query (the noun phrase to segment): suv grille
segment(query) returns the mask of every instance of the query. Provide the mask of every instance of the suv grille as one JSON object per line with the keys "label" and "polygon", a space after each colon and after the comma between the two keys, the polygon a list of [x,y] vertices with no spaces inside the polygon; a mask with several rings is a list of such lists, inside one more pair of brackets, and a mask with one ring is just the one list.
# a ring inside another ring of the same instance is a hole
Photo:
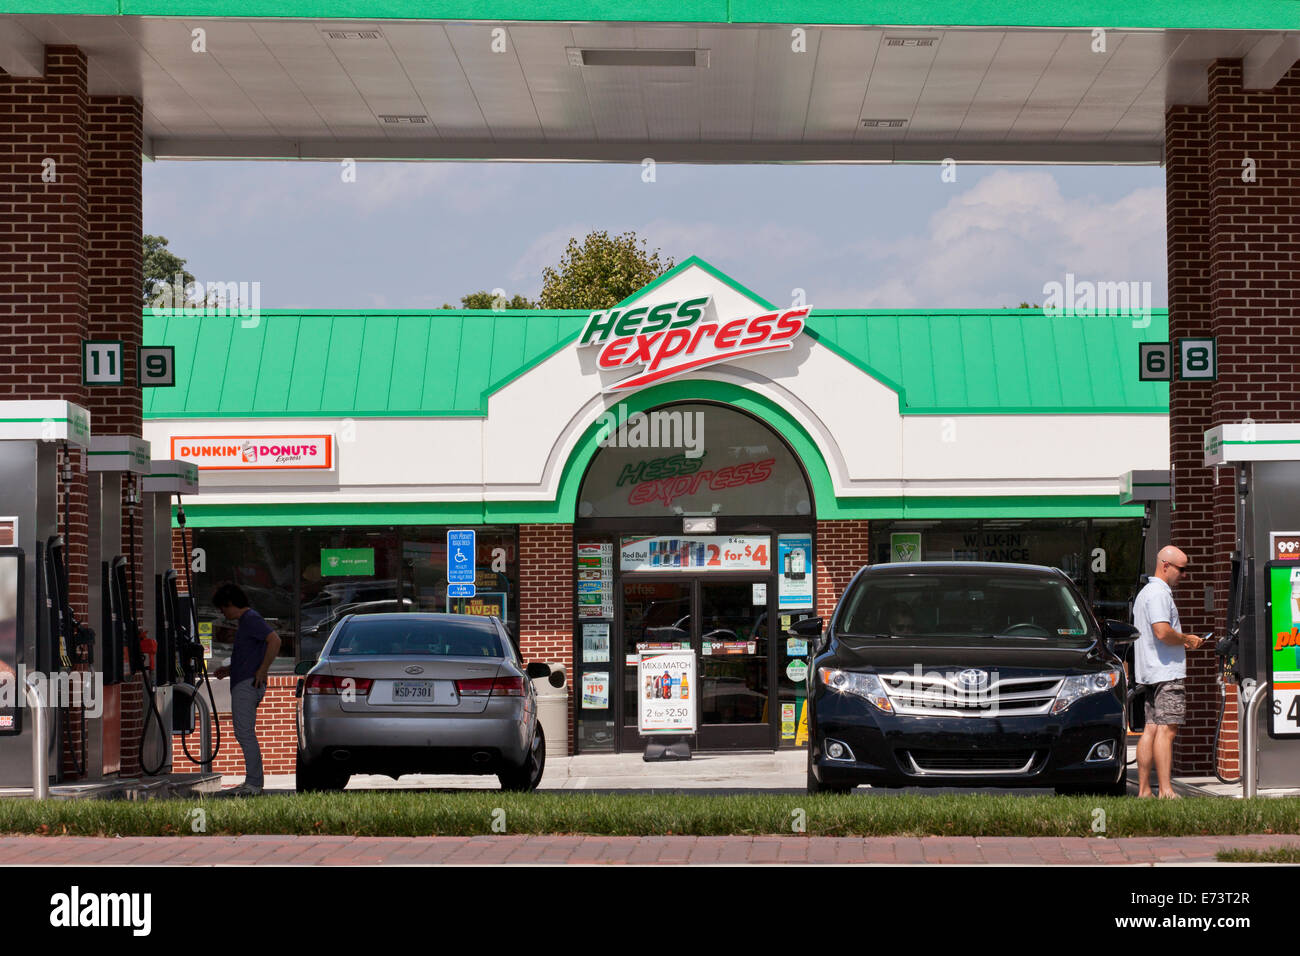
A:
{"label": "suv grille", "polygon": [[931,673],[922,675],[900,672],[878,674],[897,714],[909,716],[955,716],[972,717],[1027,716],[1048,714],[1063,681],[1061,677],[1027,677],[1001,679],[990,673],[988,685],[974,688],[958,684],[954,675]]}
{"label": "suv grille", "polygon": [[1040,752],[1033,750],[995,751],[937,751],[916,749],[899,752],[904,768],[919,774],[999,774],[1008,775],[1029,773]]}

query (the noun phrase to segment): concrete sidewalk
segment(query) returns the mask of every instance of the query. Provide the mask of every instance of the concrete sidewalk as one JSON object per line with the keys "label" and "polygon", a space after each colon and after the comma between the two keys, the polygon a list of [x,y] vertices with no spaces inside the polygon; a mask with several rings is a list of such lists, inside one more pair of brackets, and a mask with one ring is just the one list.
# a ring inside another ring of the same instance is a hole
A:
{"label": "concrete sidewalk", "polygon": [[[697,753],[690,760],[646,762],[639,753],[581,755],[569,757],[548,756],[540,790],[624,791],[629,792],[686,791],[701,793],[756,792],[796,794],[805,792],[807,755],[804,750],[748,753]],[[450,790],[461,789],[493,790],[499,788],[495,777],[466,775],[407,775],[398,780],[376,775],[356,775],[350,780],[347,790],[410,789]],[[1175,778],[1175,790],[1183,796],[1241,797],[1241,785],[1222,785],[1214,778]],[[916,788],[897,790],[873,790],[861,786],[855,795],[873,794],[978,792],[1021,795],[1053,794],[1054,790],[1009,788],[968,791],[954,789]],[[294,775],[267,775],[266,790],[274,792],[294,791]],[[1136,794],[1136,770],[1129,766],[1129,794]],[[1260,796],[1298,795],[1300,791],[1261,791]],[[230,787],[243,781],[240,776],[224,776],[222,783]],[[1129,746],[1129,761],[1135,761],[1135,745]]]}
{"label": "concrete sidewalk", "polygon": [[1258,849],[1300,845],[1295,836],[1258,835],[1181,838],[1092,838],[928,837],[924,838],[736,837],[658,836],[654,837],[504,836],[396,838],[324,836],[155,837],[151,838],[0,837],[0,866],[186,865],[191,866],[263,865],[627,865],[868,864],[1079,865],[1167,865],[1216,863],[1215,854],[1223,848]]}

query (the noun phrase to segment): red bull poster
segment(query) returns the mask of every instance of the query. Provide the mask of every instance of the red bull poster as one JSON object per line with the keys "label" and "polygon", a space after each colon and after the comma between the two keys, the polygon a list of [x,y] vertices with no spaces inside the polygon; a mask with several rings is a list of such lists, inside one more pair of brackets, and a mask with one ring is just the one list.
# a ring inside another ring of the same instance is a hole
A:
{"label": "red bull poster", "polygon": [[658,651],[651,650],[640,653],[637,667],[638,727],[641,735],[669,734],[686,735],[696,733],[696,703],[698,696],[695,667],[695,653],[690,650]]}

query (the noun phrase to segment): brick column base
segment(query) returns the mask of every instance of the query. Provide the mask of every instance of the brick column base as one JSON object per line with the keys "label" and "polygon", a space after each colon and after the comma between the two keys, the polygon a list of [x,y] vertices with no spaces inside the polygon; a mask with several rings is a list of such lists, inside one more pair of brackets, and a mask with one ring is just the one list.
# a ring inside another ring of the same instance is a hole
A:
{"label": "brick column base", "polygon": [[519,589],[520,597],[519,630],[520,648],[525,662],[537,660],[563,664],[570,679],[570,701],[565,751],[572,755],[578,693],[573,690],[574,592],[574,550],[572,524],[547,524],[519,526]]}
{"label": "brick column base", "polygon": [[869,522],[864,519],[817,521],[814,548],[816,564],[816,611],[828,624],[848,583],[860,568],[870,562],[869,539]]}

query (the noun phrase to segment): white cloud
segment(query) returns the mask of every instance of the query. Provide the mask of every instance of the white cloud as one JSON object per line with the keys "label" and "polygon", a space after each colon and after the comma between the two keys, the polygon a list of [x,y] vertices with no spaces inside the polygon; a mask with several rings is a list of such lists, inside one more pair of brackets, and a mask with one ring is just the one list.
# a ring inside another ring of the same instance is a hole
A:
{"label": "white cloud", "polygon": [[1092,197],[1067,198],[1050,172],[999,170],[983,177],[931,216],[923,232],[895,237],[868,239],[853,245],[861,272],[879,277],[875,283],[845,290],[853,307],[948,307],[967,308],[1013,306],[1023,299],[1041,303],[1044,283],[1063,280],[1067,272],[1095,281],[1151,281],[1157,302],[1165,298],[1165,197],[1163,188],[1139,188],[1109,203]]}

